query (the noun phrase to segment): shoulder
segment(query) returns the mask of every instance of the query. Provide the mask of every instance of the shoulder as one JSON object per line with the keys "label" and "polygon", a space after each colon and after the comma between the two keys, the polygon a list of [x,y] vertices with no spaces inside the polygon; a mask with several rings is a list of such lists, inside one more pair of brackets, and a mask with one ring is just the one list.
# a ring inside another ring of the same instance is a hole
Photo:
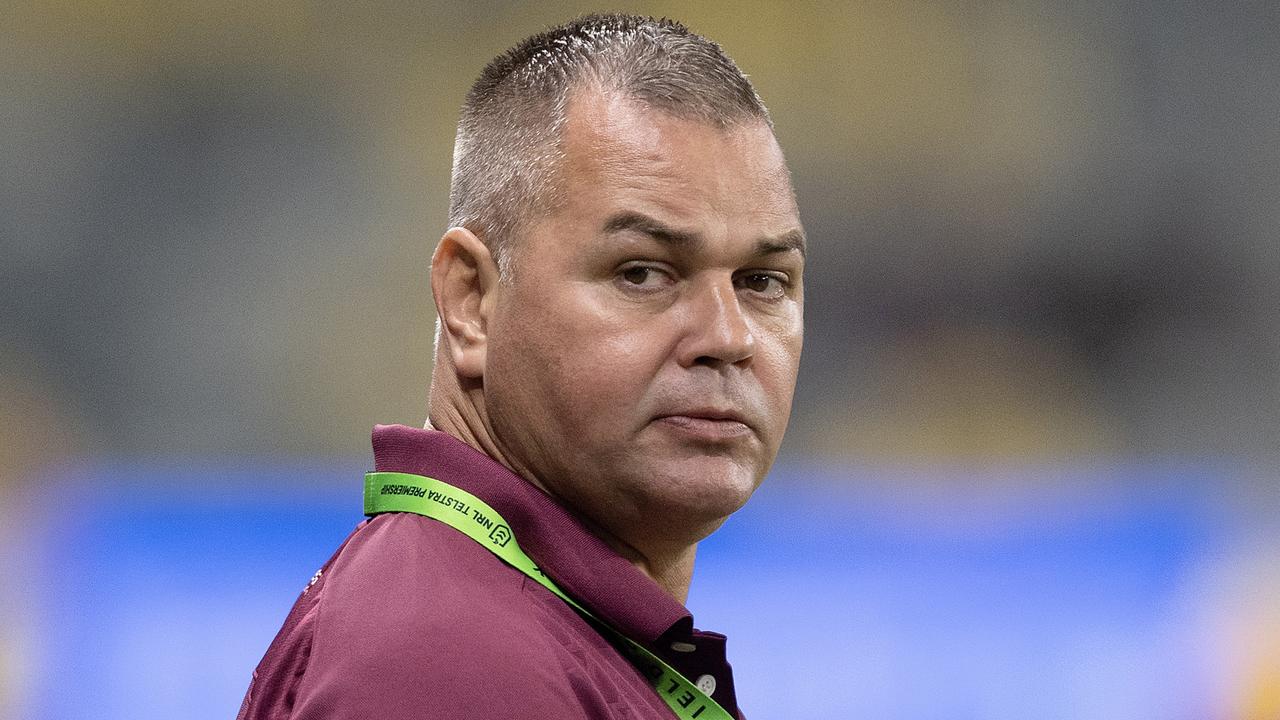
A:
{"label": "shoulder", "polygon": [[328,569],[316,608],[311,654],[295,707],[300,718],[371,717],[394,718],[553,717],[579,707],[553,638],[548,638],[524,589],[525,577],[462,534],[438,522],[412,515],[381,515],[361,528]]}
{"label": "shoulder", "polygon": [[377,517],[362,528],[329,568],[318,613],[317,642],[332,642],[347,648],[369,646],[375,649],[405,645],[421,648],[423,640],[481,640],[502,625],[514,623],[521,614],[523,576],[467,537],[439,522],[409,514],[390,514]]}

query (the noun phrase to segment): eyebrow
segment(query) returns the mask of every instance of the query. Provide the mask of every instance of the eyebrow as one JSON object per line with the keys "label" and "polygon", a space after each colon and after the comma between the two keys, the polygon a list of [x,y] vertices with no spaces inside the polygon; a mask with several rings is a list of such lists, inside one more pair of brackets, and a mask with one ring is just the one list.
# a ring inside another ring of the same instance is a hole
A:
{"label": "eyebrow", "polygon": [[[663,244],[678,247],[686,247],[696,246],[702,243],[702,237],[696,233],[673,228],[650,216],[634,211],[624,211],[611,216],[605,223],[604,228],[605,234],[615,234],[621,232],[633,232],[645,235]],[[802,258],[806,255],[806,237],[801,229],[793,229],[779,235],[760,238],[756,244],[756,255],[767,255],[795,251],[799,252]]]}

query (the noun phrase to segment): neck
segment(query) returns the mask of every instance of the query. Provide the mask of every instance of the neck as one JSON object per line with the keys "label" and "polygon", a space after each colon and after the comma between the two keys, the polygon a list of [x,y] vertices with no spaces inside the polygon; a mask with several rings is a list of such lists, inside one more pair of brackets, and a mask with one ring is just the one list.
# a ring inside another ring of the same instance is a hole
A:
{"label": "neck", "polygon": [[[696,544],[674,548],[669,551],[641,551],[631,544],[620,539],[580,513],[575,511],[576,515],[590,531],[657,584],[672,597],[682,604],[686,603],[692,576],[696,551]],[[504,459],[496,446],[481,441],[480,437],[454,422],[457,418],[447,414],[429,418],[427,427],[445,432],[463,441],[505,465],[560,504],[573,511],[573,507],[557,496],[534,477],[514,467]]]}
{"label": "neck", "polygon": [[474,383],[464,389],[443,354],[436,354],[429,400],[427,428],[439,430],[455,437],[490,457],[523,477],[528,477],[512,464],[494,441],[482,412],[483,394],[480,384]]}
{"label": "neck", "polygon": [[651,557],[629,558],[632,564],[652,579],[671,596],[683,605],[687,603],[687,598],[691,582],[697,546],[692,544],[676,555],[657,559]]}
{"label": "neck", "polygon": [[[461,389],[452,373],[440,373],[441,358],[437,357],[437,370],[433,378],[427,427],[448,433],[492,458],[529,482],[575,514],[590,531],[656,583],[672,597],[683,605],[687,600],[696,554],[696,543],[680,543],[669,546],[653,547],[627,541],[577,510],[574,505],[550,490],[533,472],[511,461],[494,440],[479,405],[483,403],[482,391],[478,388]],[[470,402],[451,402],[451,398],[464,397]],[[444,385],[452,385],[445,391]]]}
{"label": "neck", "polygon": [[623,540],[579,513],[579,517],[590,531],[657,584],[669,595],[682,604],[686,604],[693,572],[697,547],[696,543],[665,548],[640,548]]}

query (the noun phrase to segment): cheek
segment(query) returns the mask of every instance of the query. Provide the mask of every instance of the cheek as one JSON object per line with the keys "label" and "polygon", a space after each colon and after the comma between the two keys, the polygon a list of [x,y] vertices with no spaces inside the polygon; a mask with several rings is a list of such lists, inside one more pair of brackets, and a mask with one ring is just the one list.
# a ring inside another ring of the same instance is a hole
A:
{"label": "cheek", "polygon": [[628,421],[635,410],[642,408],[656,371],[661,365],[660,353],[655,352],[656,342],[646,342],[635,333],[611,331],[608,327],[597,326],[594,332],[578,332],[575,346],[558,355],[554,382],[566,403],[572,402],[573,406],[564,408],[573,413],[584,433],[599,433],[599,427]]}
{"label": "cheek", "polygon": [[544,418],[543,422],[564,426],[566,433],[581,433],[584,438],[600,434],[602,427],[628,421],[632,409],[639,407],[661,362],[661,346],[654,334],[632,318],[614,317],[581,298],[553,303],[545,298],[529,298],[527,302],[562,308],[563,312],[512,315],[494,327],[494,387],[526,410]]}
{"label": "cheek", "polygon": [[786,418],[785,409],[790,407],[797,375],[802,346],[802,333],[796,329],[777,332],[758,352],[758,367],[757,376],[765,392],[766,401],[776,410],[783,410],[781,417]]}
{"label": "cheek", "polygon": [[789,407],[794,389],[796,378],[796,374],[791,353],[779,353],[768,364],[768,370],[757,375],[764,388],[769,403],[776,408]]}

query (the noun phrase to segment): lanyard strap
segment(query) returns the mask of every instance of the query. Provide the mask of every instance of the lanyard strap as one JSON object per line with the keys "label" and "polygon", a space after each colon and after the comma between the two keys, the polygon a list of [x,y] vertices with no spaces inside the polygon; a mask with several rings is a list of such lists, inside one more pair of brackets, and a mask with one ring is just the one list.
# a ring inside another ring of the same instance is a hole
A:
{"label": "lanyard strap", "polygon": [[548,589],[613,640],[616,647],[625,654],[651,683],[660,697],[681,720],[734,720],[731,715],[699,688],[649,650],[599,619],[561,590],[519,547],[509,527],[500,515],[484,501],[465,491],[433,478],[405,473],[371,472],[365,474],[364,495],[364,512],[369,516],[389,512],[409,512],[441,521],[461,532],[492,552],[502,560]]}

